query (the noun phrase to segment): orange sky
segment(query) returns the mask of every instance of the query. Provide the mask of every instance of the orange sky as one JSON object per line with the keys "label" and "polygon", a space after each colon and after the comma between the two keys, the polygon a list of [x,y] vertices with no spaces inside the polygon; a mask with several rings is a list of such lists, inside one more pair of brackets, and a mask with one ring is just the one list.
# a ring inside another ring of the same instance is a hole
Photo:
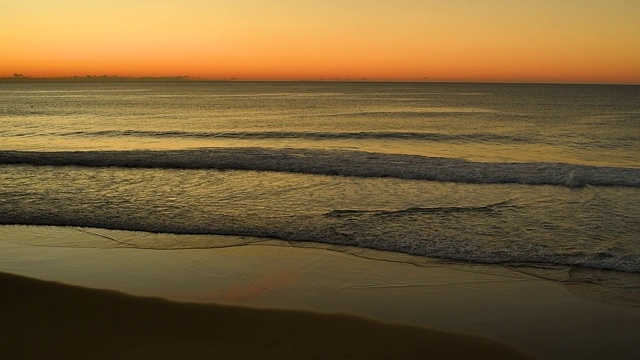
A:
{"label": "orange sky", "polygon": [[0,0],[0,77],[19,73],[35,77],[114,74],[124,76],[171,76],[184,75],[214,79],[238,78],[245,80],[350,79],[393,80],[474,81],[640,83],[640,0],[282,0]]}

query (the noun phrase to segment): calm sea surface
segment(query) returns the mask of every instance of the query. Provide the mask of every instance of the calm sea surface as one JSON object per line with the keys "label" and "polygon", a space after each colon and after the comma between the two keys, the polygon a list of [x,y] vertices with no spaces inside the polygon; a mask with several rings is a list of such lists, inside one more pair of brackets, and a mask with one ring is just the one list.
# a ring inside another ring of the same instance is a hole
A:
{"label": "calm sea surface", "polygon": [[212,247],[241,244],[256,236],[290,241],[375,249],[452,260],[544,266],[574,266],[640,274],[640,86],[340,83],[97,82],[93,83],[34,83],[0,84],[0,224],[49,225],[185,234],[211,234],[188,243],[153,243],[140,238],[134,246],[155,248]]}

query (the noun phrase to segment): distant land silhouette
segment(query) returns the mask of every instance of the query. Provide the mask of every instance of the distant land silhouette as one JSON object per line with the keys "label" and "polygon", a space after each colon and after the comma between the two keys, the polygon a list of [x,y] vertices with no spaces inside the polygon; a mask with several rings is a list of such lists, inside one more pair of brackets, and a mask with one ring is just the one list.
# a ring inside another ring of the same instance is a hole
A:
{"label": "distant land silhouette", "polygon": [[0,83],[48,82],[134,82],[138,81],[171,82],[205,81],[222,82],[317,82],[371,82],[375,83],[380,82],[426,82],[428,79],[414,81],[408,80],[375,80],[364,78],[350,79],[352,78],[343,79],[339,78],[319,79],[273,80],[259,80],[243,79],[235,77],[225,78],[210,78],[192,77],[187,75],[181,76],[138,77],[131,76],[109,75],[92,75],[59,77],[36,77],[25,75],[15,72],[12,76],[0,77]]}
{"label": "distant land silhouette", "polygon": [[81,76],[59,77],[32,77],[17,73],[16,73],[9,77],[0,77],[0,82],[27,82],[36,81],[40,82],[44,81],[51,82],[85,82],[106,81],[110,82],[115,81],[192,81],[203,80],[205,79],[194,78],[187,76],[150,77],[130,77],[114,75],[89,75]]}

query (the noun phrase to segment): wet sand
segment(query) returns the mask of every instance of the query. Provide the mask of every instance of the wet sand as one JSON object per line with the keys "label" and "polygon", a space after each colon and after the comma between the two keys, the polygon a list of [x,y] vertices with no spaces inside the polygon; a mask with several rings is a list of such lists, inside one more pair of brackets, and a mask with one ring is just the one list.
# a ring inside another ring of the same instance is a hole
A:
{"label": "wet sand", "polygon": [[[513,349],[485,339],[497,340],[545,359],[624,359],[640,357],[636,331],[640,323],[640,308],[596,301],[574,294],[568,286],[500,266],[429,262],[417,266],[404,262],[364,259],[381,255],[363,250],[356,256],[321,249],[292,247],[282,243],[267,241],[251,245],[216,249],[167,249],[167,240],[181,245],[195,240],[189,237],[96,230],[100,237],[74,228],[0,226],[0,272],[75,285],[79,288],[4,275],[0,277],[3,299],[0,309],[13,326],[5,328],[3,337],[15,337],[4,351],[13,351],[12,359],[25,349],[33,352],[31,358],[80,358],[84,357],[99,358],[100,354],[113,358],[119,350],[118,358],[163,358],[193,358],[209,353],[226,359],[233,354],[240,358],[386,358],[425,358],[432,353],[437,358],[479,358],[481,353],[497,359],[515,353]],[[160,250],[134,248],[130,244],[164,244]],[[437,344],[447,344],[445,353]],[[35,341],[43,347],[27,346]],[[115,290],[117,293],[86,288]],[[508,351],[502,356],[492,351]]]}
{"label": "wet sand", "polygon": [[425,329],[411,326],[393,325],[346,315],[334,315],[295,311],[258,309],[217,305],[177,303],[155,298],[134,297],[110,291],[90,289],[31,279],[14,275],[0,274],[0,286],[3,290],[0,303],[3,322],[3,345],[0,349],[0,358],[7,359],[203,359],[221,358],[228,359],[369,359],[427,358],[448,359],[528,359],[526,355],[509,346],[478,337]]}

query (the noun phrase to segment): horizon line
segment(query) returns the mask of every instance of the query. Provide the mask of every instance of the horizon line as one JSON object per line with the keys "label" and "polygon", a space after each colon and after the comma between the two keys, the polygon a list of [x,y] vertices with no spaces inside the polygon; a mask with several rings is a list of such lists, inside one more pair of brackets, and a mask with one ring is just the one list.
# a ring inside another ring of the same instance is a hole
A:
{"label": "horizon line", "polygon": [[243,79],[234,77],[226,78],[216,78],[194,77],[188,75],[166,76],[132,76],[110,75],[86,75],[39,77],[35,77],[19,74],[13,74],[13,76],[0,77],[0,82],[56,81],[80,82],[121,81],[137,81],[135,80],[176,82],[180,81],[189,82],[289,82],[300,82],[355,83],[429,83],[436,84],[440,83],[475,84],[516,84],[563,85],[607,85],[638,86],[640,83],[603,82],[559,81],[543,81],[525,80],[521,81],[513,80],[500,81],[496,80],[432,80],[427,78],[421,79],[378,79],[356,78],[343,78],[325,79],[323,78],[313,79]]}

